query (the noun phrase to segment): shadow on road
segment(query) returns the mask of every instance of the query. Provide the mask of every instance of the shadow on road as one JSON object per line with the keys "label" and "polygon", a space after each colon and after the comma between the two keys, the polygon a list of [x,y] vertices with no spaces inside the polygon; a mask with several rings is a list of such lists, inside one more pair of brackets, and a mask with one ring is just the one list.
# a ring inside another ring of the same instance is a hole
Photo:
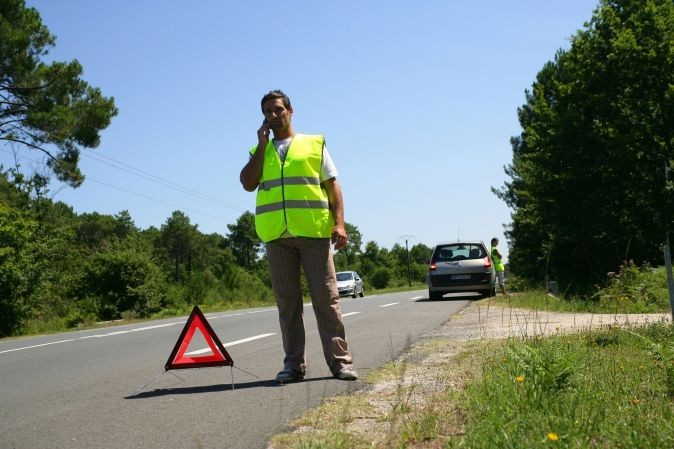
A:
{"label": "shadow on road", "polygon": [[[241,383],[235,383],[233,388],[231,383],[227,383],[211,385],[190,387],[167,388],[163,388],[142,392],[125,397],[124,399],[141,399],[157,397],[168,395],[198,394],[207,393],[263,387],[282,387],[289,384],[279,384],[271,379]],[[313,378],[306,378],[300,383],[330,380],[334,380],[333,377],[317,377]]]}

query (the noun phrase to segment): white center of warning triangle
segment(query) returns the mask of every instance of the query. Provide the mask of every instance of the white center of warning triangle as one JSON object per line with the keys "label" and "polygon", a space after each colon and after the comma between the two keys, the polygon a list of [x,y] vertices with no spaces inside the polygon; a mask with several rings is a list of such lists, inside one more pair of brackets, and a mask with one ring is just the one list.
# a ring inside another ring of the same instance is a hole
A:
{"label": "white center of warning triangle", "polygon": [[[214,355],[200,329],[196,328],[192,339],[191,340],[187,349],[190,352],[186,352],[184,355],[189,357],[190,356],[207,354],[208,355]],[[205,346],[207,347],[203,349],[193,349],[196,347],[202,347]]]}

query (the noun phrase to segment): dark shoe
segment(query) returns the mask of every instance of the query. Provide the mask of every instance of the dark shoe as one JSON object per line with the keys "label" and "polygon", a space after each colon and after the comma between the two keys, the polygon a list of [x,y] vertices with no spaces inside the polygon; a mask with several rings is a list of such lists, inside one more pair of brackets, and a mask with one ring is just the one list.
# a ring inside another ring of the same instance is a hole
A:
{"label": "dark shoe", "polygon": [[281,384],[299,381],[303,379],[305,375],[303,372],[297,370],[289,369],[284,369],[278,373],[276,377],[276,382]]}
{"label": "dark shoe", "polygon": [[352,368],[347,366],[343,366],[340,370],[333,374],[336,379],[348,381],[354,381],[358,379],[358,373]]}

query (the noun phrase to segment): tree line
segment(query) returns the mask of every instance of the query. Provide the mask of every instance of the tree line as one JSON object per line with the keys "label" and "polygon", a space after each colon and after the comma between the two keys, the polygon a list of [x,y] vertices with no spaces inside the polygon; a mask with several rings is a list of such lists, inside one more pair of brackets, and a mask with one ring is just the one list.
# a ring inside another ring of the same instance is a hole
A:
{"label": "tree line", "polygon": [[522,132],[511,139],[513,158],[505,170],[509,179],[502,188],[492,190],[513,210],[511,223],[506,227],[511,271],[532,283],[540,284],[544,280],[557,280],[563,291],[586,294],[607,281],[607,273],[617,273],[625,263],[662,265],[665,236],[672,228],[674,145],[674,3],[670,0],[601,0],[588,23],[572,37],[570,49],[558,51],[553,60],[543,65],[518,112]]}
{"label": "tree line", "polygon": [[[31,323],[59,323],[59,328],[76,326],[81,323],[132,317],[146,317],[163,312],[182,311],[194,304],[235,304],[243,307],[273,301],[266,255],[254,228],[254,215],[249,212],[243,213],[234,224],[229,224],[227,235],[202,233],[186,214],[175,210],[160,227],[138,228],[127,210],[114,215],[74,212],[71,206],[47,198],[42,189],[36,193],[34,180],[27,179],[14,168],[0,172],[0,336],[22,334]],[[362,249],[361,236],[356,226],[347,224],[351,239],[347,247],[334,254],[337,270],[356,270],[364,277],[367,289],[407,284],[408,279],[408,256],[405,248],[397,244],[389,251],[370,240]],[[424,280],[431,249],[419,243],[410,249],[410,266],[415,283]]]}

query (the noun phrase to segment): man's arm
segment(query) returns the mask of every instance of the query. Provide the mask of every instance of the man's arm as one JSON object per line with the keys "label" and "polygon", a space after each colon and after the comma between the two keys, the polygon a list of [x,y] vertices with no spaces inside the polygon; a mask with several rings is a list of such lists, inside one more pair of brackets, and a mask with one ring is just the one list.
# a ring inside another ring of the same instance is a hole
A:
{"label": "man's arm", "polygon": [[269,139],[270,130],[265,120],[257,132],[258,138],[258,143],[256,151],[243,168],[240,174],[240,181],[243,187],[247,191],[252,192],[258,187],[262,172],[263,167],[265,150]]}
{"label": "man's arm", "polygon": [[348,238],[345,227],[344,214],[343,199],[340,186],[336,178],[330,178],[324,182],[329,200],[329,206],[333,216],[334,222],[334,226],[332,231],[331,240],[335,249],[339,249],[345,246],[348,240]]}

